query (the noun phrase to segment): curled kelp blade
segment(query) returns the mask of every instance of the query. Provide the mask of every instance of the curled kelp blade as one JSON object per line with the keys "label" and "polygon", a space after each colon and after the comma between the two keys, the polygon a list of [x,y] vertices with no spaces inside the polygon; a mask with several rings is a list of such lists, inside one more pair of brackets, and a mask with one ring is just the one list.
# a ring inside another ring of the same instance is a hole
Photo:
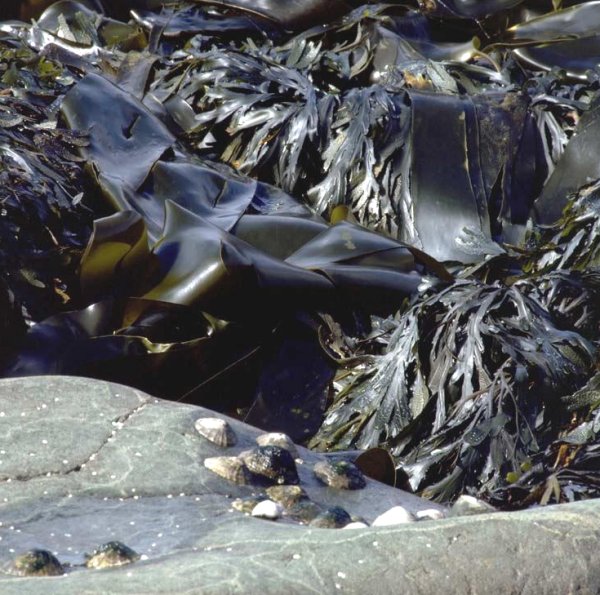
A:
{"label": "curled kelp blade", "polygon": [[[148,298],[183,304],[195,304],[214,314],[225,318],[250,317],[255,315],[256,310],[273,313],[296,308],[310,309],[318,304],[330,308],[334,287],[322,276],[271,257],[174,203],[168,202],[165,226],[162,238],[152,250],[158,262],[159,270],[157,284],[144,295]],[[242,294],[244,298],[240,304]]]}
{"label": "curled kelp blade", "polygon": [[108,217],[95,220],[92,234],[82,258],[80,266],[80,277],[83,299],[91,301],[106,292],[109,287],[113,295],[120,287],[128,293],[135,287],[135,280],[148,264],[149,248],[146,227],[140,215],[131,211],[121,211]]}
{"label": "curled kelp blade", "polygon": [[535,203],[534,215],[537,222],[547,224],[555,222],[560,216],[563,209],[566,205],[570,195],[600,178],[600,167],[595,156],[599,145],[598,136],[600,132],[600,105],[595,101],[583,114],[578,122],[575,135],[571,138],[555,168],[545,185],[540,196]]}
{"label": "curled kelp blade", "polygon": [[122,91],[103,77],[95,74],[88,74],[67,95],[61,105],[61,111],[70,127],[79,130],[90,132],[90,145],[86,148],[85,155],[98,172],[99,182],[106,180],[107,184],[105,191],[114,202],[114,207],[118,209],[127,208],[128,204],[122,204],[117,195],[109,193],[108,184],[135,191],[142,185],[153,165],[176,140],[160,121],[151,114],[133,97]]}
{"label": "curled kelp blade", "polygon": [[470,19],[480,19],[487,16],[507,10],[521,4],[524,0],[437,0],[433,1],[427,0],[419,0],[419,6],[424,13],[432,16],[441,17],[447,17],[449,16]]}
{"label": "curled kelp blade", "polygon": [[600,1],[589,1],[567,8],[550,12],[515,25],[507,30],[506,35],[509,39],[518,42],[532,42],[545,43],[555,40],[564,40],[568,38],[578,38],[596,35],[600,25]]}
{"label": "curled kelp blade", "polygon": [[342,0],[264,0],[257,2],[250,0],[198,0],[202,3],[234,8],[246,13],[259,16],[278,23],[287,29],[302,29],[328,22],[342,15],[350,10],[350,6]]}
{"label": "curled kelp blade", "polygon": [[[250,403],[256,380],[256,357],[260,344],[257,333],[244,333],[217,320],[206,318],[198,310],[148,300],[127,299],[99,302],[79,311],[60,314],[38,323],[29,332],[19,352],[4,372],[7,376],[19,376],[36,374],[64,374],[88,376],[128,384],[172,400],[185,399],[189,391],[195,391],[195,398],[209,406],[223,408]],[[233,401],[224,399],[222,391],[225,387],[227,394],[236,395]],[[201,398],[197,389],[200,383],[204,384]],[[222,370],[228,370],[228,379],[221,377]]]}
{"label": "curled kelp blade", "polygon": [[273,214],[268,215],[254,214],[252,215],[243,215],[232,230],[235,236],[271,256],[285,260],[329,228],[325,222],[316,218],[301,217],[297,215]]}
{"label": "curled kelp blade", "polygon": [[280,27],[271,21],[264,19],[257,19],[242,13],[233,14],[226,8],[218,12],[214,4],[203,6],[188,3],[180,8],[165,7],[159,12],[140,8],[131,11],[131,15],[136,22],[149,33],[160,31],[161,38],[167,41],[174,40],[181,41],[197,35],[212,37],[221,41],[225,39],[238,39],[242,37],[268,34],[271,38],[281,34]]}

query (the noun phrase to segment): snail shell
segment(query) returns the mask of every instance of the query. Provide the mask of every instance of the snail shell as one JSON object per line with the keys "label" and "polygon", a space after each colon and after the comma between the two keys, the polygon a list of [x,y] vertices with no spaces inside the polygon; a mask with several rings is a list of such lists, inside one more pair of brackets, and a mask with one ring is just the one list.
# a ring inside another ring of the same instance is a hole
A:
{"label": "snail shell", "polygon": [[281,484],[299,484],[299,479],[295,463],[293,457],[289,451],[283,448],[276,446],[259,446],[251,450],[240,453],[240,457],[252,473],[268,480],[272,483]]}
{"label": "snail shell", "polygon": [[10,571],[13,574],[20,576],[56,576],[64,574],[65,571],[62,565],[52,553],[46,550],[38,549],[33,549],[14,558]]}
{"label": "snail shell", "polygon": [[309,499],[308,495],[304,489],[297,485],[278,485],[267,488],[266,492],[270,499],[280,504],[285,508],[287,508],[303,500],[307,500]]}
{"label": "snail shell", "polygon": [[326,528],[342,528],[352,522],[352,519],[346,510],[338,506],[329,508],[322,512],[312,520],[309,524],[311,527]]}
{"label": "snail shell", "polygon": [[195,427],[199,434],[211,442],[221,447],[229,447],[234,446],[237,442],[237,437],[228,422],[220,418],[214,417],[202,417],[195,421]]}
{"label": "snail shell", "polygon": [[322,512],[322,508],[313,501],[307,499],[305,500],[301,500],[284,509],[284,513],[286,517],[301,523],[309,523],[314,519]]}
{"label": "snail shell", "polygon": [[204,462],[205,467],[214,473],[222,477],[239,485],[250,485],[252,482],[252,475],[242,460],[236,457],[230,456],[221,456],[219,457],[208,457]]}
{"label": "snail shell", "polygon": [[315,464],[313,469],[315,475],[321,482],[330,487],[337,489],[355,490],[364,488],[366,484],[365,478],[359,468],[349,461],[322,461]]}
{"label": "snail shell", "polygon": [[117,541],[112,541],[102,545],[95,550],[91,555],[87,556],[85,565],[89,568],[94,568],[99,569],[125,565],[134,562],[140,558],[139,554],[121,542]]}
{"label": "snail shell", "polygon": [[261,435],[256,438],[256,443],[260,446],[277,446],[287,450],[290,452],[294,459],[298,458],[299,454],[295,444],[287,434],[281,433],[276,433],[266,433]]}

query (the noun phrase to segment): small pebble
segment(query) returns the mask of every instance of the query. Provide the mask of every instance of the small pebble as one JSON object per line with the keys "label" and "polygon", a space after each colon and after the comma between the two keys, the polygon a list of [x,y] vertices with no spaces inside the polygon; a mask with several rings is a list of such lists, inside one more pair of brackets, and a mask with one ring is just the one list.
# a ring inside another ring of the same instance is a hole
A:
{"label": "small pebble", "polygon": [[387,526],[403,524],[414,522],[416,518],[407,510],[401,506],[395,506],[377,517],[372,524],[374,526]]}
{"label": "small pebble", "polygon": [[496,512],[496,509],[487,503],[472,496],[466,495],[461,495],[455,502],[449,510],[449,516],[467,516],[487,513]]}
{"label": "small pebble", "polygon": [[423,509],[425,510],[420,510],[415,513],[417,520],[439,520],[445,518],[444,512],[438,509]]}
{"label": "small pebble", "polygon": [[275,502],[271,500],[264,500],[256,505],[252,511],[252,516],[272,520],[276,520],[281,517],[283,509],[280,505]]}
{"label": "small pebble", "polygon": [[343,527],[343,529],[357,529],[368,528],[368,526],[370,526],[363,522],[357,521],[353,522],[351,522]]}

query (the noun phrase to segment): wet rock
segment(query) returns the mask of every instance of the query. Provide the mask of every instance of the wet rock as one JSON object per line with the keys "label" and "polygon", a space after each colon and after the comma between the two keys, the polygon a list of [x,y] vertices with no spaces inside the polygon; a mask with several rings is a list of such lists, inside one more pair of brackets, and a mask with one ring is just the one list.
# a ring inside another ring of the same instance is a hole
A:
{"label": "wet rock", "polygon": [[[336,592],[335,582],[352,593],[370,593],[376,576],[378,591],[396,593],[410,575],[416,590],[425,593],[559,593],[600,591],[600,554],[597,547],[597,527],[600,522],[600,501],[589,501],[511,513],[498,512],[484,517],[452,517],[433,522],[343,531],[319,531],[291,517],[288,509],[278,523],[263,522],[230,509],[236,498],[258,497],[255,487],[225,481],[203,466],[204,459],[212,456],[216,447],[188,433],[196,418],[215,414],[202,408],[159,400],[119,385],[77,378],[43,377],[0,381],[0,436],[10,437],[0,445],[0,501],[2,508],[0,569],[13,564],[15,555],[38,547],[54,553],[64,568],[74,567],[67,578],[46,579],[0,573],[1,595],[27,595],[60,590],[61,595],[183,592],[236,593],[267,595],[281,593],[283,571],[291,590],[302,592]],[[362,491],[333,490],[316,480],[312,469],[323,457],[298,446],[304,464],[297,467],[301,487],[311,499],[292,504],[315,516],[326,508],[341,505],[351,518],[362,517],[368,522],[396,505],[413,512],[442,507],[371,480]],[[84,553],[118,538],[131,547],[146,561],[100,571],[74,568],[85,563]],[[239,439],[231,454],[252,446],[261,431],[234,420],[228,420]]]}

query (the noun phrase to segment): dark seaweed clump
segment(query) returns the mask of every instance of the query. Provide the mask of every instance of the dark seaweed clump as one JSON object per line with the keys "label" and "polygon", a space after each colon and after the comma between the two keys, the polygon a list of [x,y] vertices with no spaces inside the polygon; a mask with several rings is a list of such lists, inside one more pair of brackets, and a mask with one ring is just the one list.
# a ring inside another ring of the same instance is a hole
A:
{"label": "dark seaweed clump", "polygon": [[362,3],[352,0],[306,0],[290,6],[281,0],[210,2],[139,0],[54,3],[32,0],[1,7],[0,60],[0,295],[2,304],[0,365],[4,376],[53,373],[76,374],[123,382],[162,397],[210,406],[323,449],[387,448],[411,490],[443,502],[469,492],[504,508],[599,496],[600,382],[596,374],[599,321],[600,120],[598,54],[600,19],[595,2],[510,0]]}

